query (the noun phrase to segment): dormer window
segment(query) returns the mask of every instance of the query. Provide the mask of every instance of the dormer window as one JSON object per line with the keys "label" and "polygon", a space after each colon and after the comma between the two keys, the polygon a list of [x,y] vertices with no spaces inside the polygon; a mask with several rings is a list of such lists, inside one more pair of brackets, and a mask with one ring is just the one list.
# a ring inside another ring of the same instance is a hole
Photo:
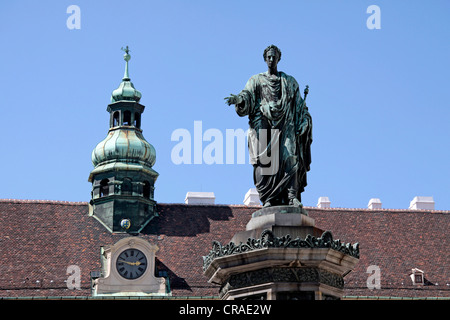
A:
{"label": "dormer window", "polygon": [[424,273],[422,270],[415,268],[413,270],[412,268],[412,273],[410,276],[414,285],[424,285]]}
{"label": "dormer window", "polygon": [[421,274],[415,274],[414,276],[414,280],[415,284],[423,284],[424,280],[423,282],[423,275]]}

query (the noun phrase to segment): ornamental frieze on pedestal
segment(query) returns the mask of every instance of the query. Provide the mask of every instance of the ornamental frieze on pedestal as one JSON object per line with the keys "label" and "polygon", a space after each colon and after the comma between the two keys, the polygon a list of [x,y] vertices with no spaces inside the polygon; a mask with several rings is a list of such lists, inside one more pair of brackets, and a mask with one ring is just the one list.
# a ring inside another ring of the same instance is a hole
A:
{"label": "ornamental frieze on pedestal", "polygon": [[342,276],[325,270],[311,267],[272,267],[231,275],[227,282],[222,287],[220,291],[220,296],[222,296],[230,290],[253,286],[266,283],[275,283],[279,282],[292,283],[321,283],[340,289],[344,289],[344,281]]}
{"label": "ornamental frieze on pedestal", "polygon": [[203,256],[203,271],[207,269],[214,259],[218,258],[265,248],[327,248],[332,249],[359,259],[359,243],[352,244],[348,243],[343,243],[338,239],[334,240],[331,231],[326,231],[322,233],[321,237],[315,237],[308,234],[305,239],[298,238],[292,239],[289,234],[281,237],[276,237],[271,230],[264,230],[259,239],[250,238],[244,243],[235,244],[234,242],[229,242],[228,244],[224,245],[217,241],[213,241],[212,248],[207,256]]}

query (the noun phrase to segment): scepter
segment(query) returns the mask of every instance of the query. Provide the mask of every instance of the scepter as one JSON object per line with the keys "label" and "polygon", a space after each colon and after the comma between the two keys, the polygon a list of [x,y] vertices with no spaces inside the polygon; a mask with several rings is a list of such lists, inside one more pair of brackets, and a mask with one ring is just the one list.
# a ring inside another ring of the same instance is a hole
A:
{"label": "scepter", "polygon": [[309,87],[307,84],[304,90],[304,101],[305,101],[307,96],[309,92]]}
{"label": "scepter", "polygon": [[[309,85],[306,85],[305,89],[304,90],[304,98],[302,102],[302,110],[304,109],[305,106],[307,111],[306,103],[305,105],[306,98],[309,92]],[[297,132],[297,139],[300,139],[300,136],[304,133],[298,134],[300,132]],[[303,113],[300,109],[299,111],[300,116],[301,118],[303,117]],[[302,118],[301,120],[300,123],[302,122]]]}

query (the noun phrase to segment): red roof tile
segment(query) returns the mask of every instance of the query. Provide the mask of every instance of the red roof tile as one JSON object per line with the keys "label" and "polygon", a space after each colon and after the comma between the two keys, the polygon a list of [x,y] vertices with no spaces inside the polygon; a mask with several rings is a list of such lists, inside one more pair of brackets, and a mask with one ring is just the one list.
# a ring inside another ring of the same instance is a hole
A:
{"label": "red roof tile", "polygon": [[[316,226],[332,232],[335,239],[360,244],[360,261],[354,270],[345,277],[345,295],[352,296],[450,297],[450,241],[448,234],[450,223],[450,211],[371,210],[363,209],[329,209],[307,208],[310,216],[316,220]],[[111,234],[96,220],[88,215],[88,204],[56,201],[16,200],[0,200],[0,275],[0,296],[90,296],[90,272],[100,270],[100,246],[113,244],[127,235]],[[159,217],[153,219],[140,236],[159,246],[156,264],[159,271],[168,271],[173,296],[218,296],[218,287],[208,283],[202,271],[202,256],[208,255],[213,239],[226,244],[236,232],[244,230],[251,215],[258,207],[215,205],[158,204]],[[78,265],[81,271],[81,290],[71,290],[66,287],[67,269],[71,265]],[[370,265],[377,265],[381,271],[381,289],[367,289],[367,281],[369,274],[365,272]],[[409,276],[412,268],[419,268],[425,272],[426,285],[421,287],[414,286]]]}

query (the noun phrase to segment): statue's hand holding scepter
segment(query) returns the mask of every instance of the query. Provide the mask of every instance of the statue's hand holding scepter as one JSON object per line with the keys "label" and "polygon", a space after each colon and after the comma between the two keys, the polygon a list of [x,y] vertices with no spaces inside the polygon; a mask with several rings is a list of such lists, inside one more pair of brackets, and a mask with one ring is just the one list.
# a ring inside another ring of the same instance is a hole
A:
{"label": "statue's hand holding scepter", "polygon": [[[302,108],[306,107],[305,103],[307,95],[308,95],[309,91],[309,87],[307,84],[304,90],[304,98],[302,104]],[[305,134],[307,129],[307,127],[306,126],[302,126],[300,131],[298,132],[297,133],[298,136],[301,136]]]}
{"label": "statue's hand holding scepter", "polygon": [[304,90],[304,99],[303,100],[305,101],[307,96],[309,92],[309,87],[307,84]]}

